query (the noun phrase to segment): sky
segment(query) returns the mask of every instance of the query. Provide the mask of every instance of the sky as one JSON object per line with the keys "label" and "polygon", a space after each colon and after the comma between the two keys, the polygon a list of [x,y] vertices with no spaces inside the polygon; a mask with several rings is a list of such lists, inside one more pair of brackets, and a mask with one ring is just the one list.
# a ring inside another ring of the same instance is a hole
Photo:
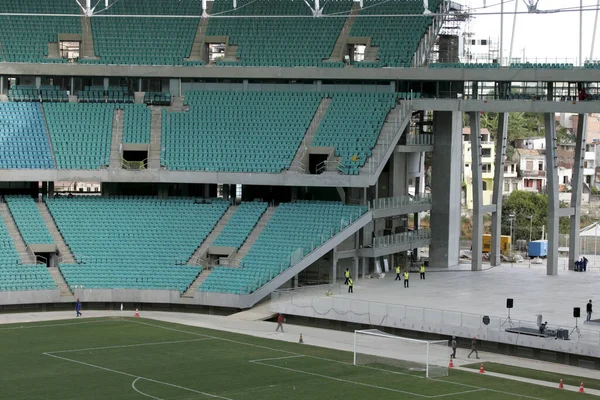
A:
{"label": "sky", "polygon": [[[516,24],[512,57],[522,57],[524,52],[527,59],[540,58],[539,62],[544,62],[546,57],[553,58],[547,62],[555,62],[555,58],[560,59],[556,62],[575,62],[579,55],[579,40],[580,12],[566,12],[551,14],[518,14]],[[499,40],[500,36],[500,15],[486,15],[477,17],[469,24],[469,31],[474,33],[473,38]],[[561,8],[568,8],[579,7],[581,1],[584,7],[597,8],[599,0],[538,0],[538,10],[551,10]],[[596,11],[583,11],[583,60],[589,59],[590,55]],[[476,8],[473,12],[500,12],[502,0],[454,0],[461,4]],[[514,14],[505,14],[504,19],[504,57],[508,59],[513,26]],[[515,1],[518,1],[517,6],[518,11],[528,11],[523,0],[504,0],[504,11],[513,13],[515,9]],[[593,58],[600,60],[600,28],[599,26],[594,47]]]}

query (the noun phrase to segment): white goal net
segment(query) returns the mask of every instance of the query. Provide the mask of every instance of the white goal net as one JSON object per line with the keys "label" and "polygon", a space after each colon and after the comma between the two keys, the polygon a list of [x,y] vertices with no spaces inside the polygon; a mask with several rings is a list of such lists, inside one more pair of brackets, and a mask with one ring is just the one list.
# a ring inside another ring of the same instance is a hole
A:
{"label": "white goal net", "polygon": [[428,378],[434,378],[448,376],[448,366],[451,352],[447,341],[432,341],[413,339],[393,335],[377,330],[358,330],[354,332],[354,365],[366,365],[390,371],[424,376]]}

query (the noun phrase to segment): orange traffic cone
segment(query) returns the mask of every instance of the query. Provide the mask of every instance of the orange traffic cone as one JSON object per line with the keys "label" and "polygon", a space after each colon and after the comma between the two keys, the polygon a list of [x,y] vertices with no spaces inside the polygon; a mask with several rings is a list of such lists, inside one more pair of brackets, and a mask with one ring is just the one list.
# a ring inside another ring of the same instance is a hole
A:
{"label": "orange traffic cone", "polygon": [[483,363],[480,364],[480,369],[479,371],[482,375],[485,371],[484,372],[484,367]]}
{"label": "orange traffic cone", "polygon": [[448,367],[449,368],[454,368],[453,361],[452,357],[451,356],[450,361]]}
{"label": "orange traffic cone", "polygon": [[584,393],[584,384],[585,383],[581,382],[579,390],[579,393]]}
{"label": "orange traffic cone", "polygon": [[135,313],[135,317],[138,318],[140,317],[138,309],[136,309]]}
{"label": "orange traffic cone", "polygon": [[564,387],[563,383],[563,379],[560,379],[559,385],[559,389],[563,389]]}

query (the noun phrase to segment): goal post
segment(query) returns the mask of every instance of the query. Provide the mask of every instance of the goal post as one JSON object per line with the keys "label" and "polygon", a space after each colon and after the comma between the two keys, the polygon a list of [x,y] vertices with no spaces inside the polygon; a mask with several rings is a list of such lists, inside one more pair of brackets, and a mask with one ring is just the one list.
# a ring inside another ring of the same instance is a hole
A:
{"label": "goal post", "polygon": [[388,371],[422,376],[433,378],[448,376],[448,363],[450,355],[448,341],[444,340],[431,341],[408,338],[389,334],[375,329],[369,330],[355,330],[354,337],[353,365],[366,365]]}

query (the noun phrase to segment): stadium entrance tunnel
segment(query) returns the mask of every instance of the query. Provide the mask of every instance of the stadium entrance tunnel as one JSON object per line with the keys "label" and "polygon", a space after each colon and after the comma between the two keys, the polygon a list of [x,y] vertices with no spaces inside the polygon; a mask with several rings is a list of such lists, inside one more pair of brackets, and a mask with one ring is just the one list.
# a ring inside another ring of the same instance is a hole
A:
{"label": "stadium entrance tunnel", "polygon": [[136,170],[143,170],[147,168],[148,164],[148,145],[129,145],[123,149],[122,161],[122,165],[123,169]]}

